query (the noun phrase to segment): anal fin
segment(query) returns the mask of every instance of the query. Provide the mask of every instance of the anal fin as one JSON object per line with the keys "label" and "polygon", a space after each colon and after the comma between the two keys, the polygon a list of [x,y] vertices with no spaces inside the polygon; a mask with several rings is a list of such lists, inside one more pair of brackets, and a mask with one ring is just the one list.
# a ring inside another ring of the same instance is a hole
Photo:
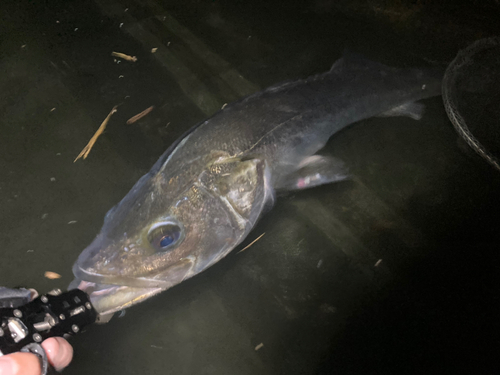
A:
{"label": "anal fin", "polygon": [[389,117],[402,116],[409,117],[415,120],[419,120],[422,118],[425,111],[425,105],[421,103],[415,102],[409,102],[393,108],[376,116],[379,117]]}

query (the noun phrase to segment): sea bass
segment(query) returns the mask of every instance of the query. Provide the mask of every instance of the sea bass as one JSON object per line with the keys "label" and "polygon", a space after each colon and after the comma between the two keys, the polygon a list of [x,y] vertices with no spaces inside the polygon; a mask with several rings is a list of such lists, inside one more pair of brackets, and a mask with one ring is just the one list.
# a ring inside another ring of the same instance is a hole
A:
{"label": "sea bass", "polygon": [[394,68],[355,57],[343,57],[334,64],[330,71],[301,80],[279,84],[227,106],[212,117],[189,130],[164,153],[148,173],[139,180],[121,202],[107,213],[100,233],[80,255],[73,268],[75,278],[69,288],[79,287],[89,293],[98,312],[105,316],[128,307],[169,288],[201,272],[220,260],[245,239],[261,215],[275,203],[275,190],[307,188],[344,179],[347,175],[342,163],[333,158],[316,155],[332,135],[354,122],[384,113],[388,115],[406,114],[418,118],[421,107],[410,104],[417,100],[440,95],[442,72]]}

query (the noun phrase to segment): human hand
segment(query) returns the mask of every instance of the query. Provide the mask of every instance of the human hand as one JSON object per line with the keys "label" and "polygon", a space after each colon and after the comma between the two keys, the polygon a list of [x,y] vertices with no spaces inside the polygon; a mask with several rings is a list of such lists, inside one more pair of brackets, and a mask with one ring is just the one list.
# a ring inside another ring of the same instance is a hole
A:
{"label": "human hand", "polygon": [[[41,375],[41,370],[40,361],[36,355],[31,353],[18,352],[0,357],[0,375]],[[61,370],[70,364],[73,356],[73,348],[66,340],[60,337],[53,337],[46,340],[41,344],[45,352],[46,352],[49,363],[57,370]]]}

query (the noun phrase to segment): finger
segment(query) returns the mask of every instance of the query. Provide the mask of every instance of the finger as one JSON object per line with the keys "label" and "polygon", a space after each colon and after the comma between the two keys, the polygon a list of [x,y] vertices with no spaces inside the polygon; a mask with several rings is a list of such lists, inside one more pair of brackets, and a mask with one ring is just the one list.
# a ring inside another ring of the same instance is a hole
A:
{"label": "finger", "polygon": [[73,355],[73,349],[71,345],[64,339],[60,337],[53,337],[46,340],[41,344],[46,353],[49,363],[57,370],[61,370],[69,365],[72,359]]}
{"label": "finger", "polygon": [[18,352],[12,354],[0,357],[0,375],[40,375],[41,369],[40,361],[36,355],[29,353],[24,353]]}

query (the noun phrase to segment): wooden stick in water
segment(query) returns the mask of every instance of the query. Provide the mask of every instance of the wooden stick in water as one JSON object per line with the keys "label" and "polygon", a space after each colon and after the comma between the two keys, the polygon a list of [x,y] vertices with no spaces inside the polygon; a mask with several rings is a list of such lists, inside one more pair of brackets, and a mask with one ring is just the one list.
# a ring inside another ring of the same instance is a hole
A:
{"label": "wooden stick in water", "polygon": [[122,53],[116,52],[112,52],[111,54],[113,57],[117,57],[125,60],[135,62],[138,60],[136,56],[130,56]]}
{"label": "wooden stick in water", "polygon": [[244,251],[250,247],[261,238],[265,235],[265,232],[263,233],[248,245],[238,252],[238,254]]}
{"label": "wooden stick in water", "polygon": [[111,117],[117,110],[118,105],[113,107],[113,108],[102,123],[96,132],[93,136],[88,143],[76,158],[74,162],[81,158],[86,159],[97,139],[104,131]]}
{"label": "wooden stick in water", "polygon": [[154,108],[154,106],[150,106],[150,107],[146,109],[140,113],[132,117],[128,120],[127,120],[126,124],[129,125],[137,121],[151,112]]}

